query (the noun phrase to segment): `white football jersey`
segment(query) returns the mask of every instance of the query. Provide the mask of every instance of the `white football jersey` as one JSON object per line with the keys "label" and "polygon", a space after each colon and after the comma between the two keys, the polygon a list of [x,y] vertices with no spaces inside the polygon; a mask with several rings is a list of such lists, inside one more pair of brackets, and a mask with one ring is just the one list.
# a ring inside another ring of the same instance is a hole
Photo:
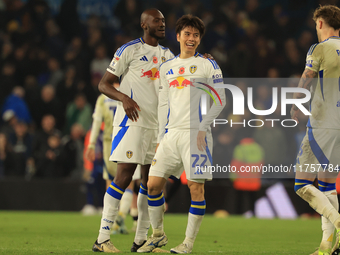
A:
{"label": "white football jersey", "polygon": [[317,44],[311,46],[306,58],[306,68],[318,73],[319,77],[318,82],[313,85],[311,89],[312,95],[312,99],[310,107],[311,114],[307,126],[311,128],[319,128],[340,129],[340,53],[340,37],[331,37],[326,40]]}
{"label": "white football jersey", "polygon": [[[206,59],[200,54],[196,52],[195,56],[186,59],[182,59],[178,56],[168,61],[161,65],[160,70],[159,107],[158,105],[159,132],[158,143],[165,134],[165,129],[187,130],[192,129],[198,129],[206,132],[210,127],[210,125],[222,110],[226,102],[224,89],[218,88],[214,89],[215,85],[223,83],[223,78],[221,70],[215,61],[210,59]],[[206,115],[202,117],[201,110],[201,97],[205,92],[208,98],[212,97],[214,102]]]}
{"label": "white football jersey", "polygon": [[169,49],[159,45],[154,47],[145,43],[141,37],[120,47],[116,52],[107,70],[109,72],[119,77],[120,77],[120,91],[133,99],[139,106],[141,111],[138,112],[140,118],[135,122],[131,121],[127,116],[124,110],[122,102],[118,102],[117,111],[114,120],[113,125],[122,127],[125,126],[139,126],[152,129],[158,129],[157,111],[158,99],[158,94],[159,66],[165,61],[174,57],[173,53]]}
{"label": "white football jersey", "polygon": [[117,106],[117,101],[109,98],[103,94],[101,94],[97,99],[93,115],[92,114],[93,120],[92,129],[90,137],[90,142],[91,144],[95,144],[97,139],[102,122],[104,122],[105,127],[104,125],[103,138],[105,140],[110,140],[111,142],[112,134],[112,125]]}

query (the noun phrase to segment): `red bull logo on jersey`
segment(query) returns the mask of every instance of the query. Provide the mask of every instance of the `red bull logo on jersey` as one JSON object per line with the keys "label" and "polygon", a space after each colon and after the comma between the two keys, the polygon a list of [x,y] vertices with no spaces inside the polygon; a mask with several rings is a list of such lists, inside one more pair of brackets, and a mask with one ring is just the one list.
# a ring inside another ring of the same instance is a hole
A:
{"label": "red bull logo on jersey", "polygon": [[211,86],[207,84],[200,82],[196,82],[199,84],[201,84],[201,87],[193,85],[194,84],[190,81],[181,76],[173,80],[174,81],[169,82],[169,88],[174,87],[172,88],[182,89],[186,87],[191,86],[204,91],[206,93],[212,98],[215,104],[217,104],[217,102],[214,97],[213,94],[215,94],[217,99],[222,106],[222,102],[220,97],[215,89]]}
{"label": "red bull logo on jersey", "polygon": [[191,82],[183,77],[180,76],[173,80],[174,81],[169,82],[169,88],[173,87],[178,89],[182,89],[189,86],[194,86]]}
{"label": "red bull logo on jersey", "polygon": [[159,72],[157,68],[151,68],[153,69],[144,72],[144,69],[142,69],[142,76],[139,77],[146,77],[152,80],[155,80],[160,78]]}

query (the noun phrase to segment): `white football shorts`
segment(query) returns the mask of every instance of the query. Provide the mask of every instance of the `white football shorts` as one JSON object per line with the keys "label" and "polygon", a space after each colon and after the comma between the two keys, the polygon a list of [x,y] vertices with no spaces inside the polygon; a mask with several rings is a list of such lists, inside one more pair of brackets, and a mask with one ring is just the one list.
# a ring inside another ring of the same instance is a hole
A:
{"label": "white football shorts", "polygon": [[110,161],[126,163],[133,163],[143,165],[151,164],[152,160],[154,156],[157,143],[158,130],[152,129],[148,129],[143,127],[135,126],[129,126],[125,127],[114,127],[112,137],[112,145],[111,152]]}
{"label": "white football shorts", "polygon": [[[149,176],[155,176],[167,179],[172,175],[179,179],[184,169],[188,180],[203,184],[207,180],[211,180],[213,175],[209,172],[201,169],[205,166],[211,166],[212,162],[212,146],[213,142],[211,132],[206,132],[206,141],[208,146],[206,151],[199,151],[197,147],[197,138],[198,130],[169,130],[161,141],[151,165]],[[201,168],[196,168],[200,166]]]}
{"label": "white football shorts", "polygon": [[340,130],[330,129],[319,129],[307,128],[306,134],[301,144],[300,149],[297,156],[296,163],[296,172],[319,173],[329,173],[329,178],[335,177],[340,169]]}

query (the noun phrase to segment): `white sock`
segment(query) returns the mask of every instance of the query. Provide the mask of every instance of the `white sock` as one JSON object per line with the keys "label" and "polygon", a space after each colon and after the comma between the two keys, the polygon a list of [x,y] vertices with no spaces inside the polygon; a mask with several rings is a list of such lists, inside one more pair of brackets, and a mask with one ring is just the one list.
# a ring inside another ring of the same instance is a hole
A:
{"label": "white sock", "polygon": [[315,187],[310,184],[298,189],[296,193],[307,202],[308,202],[311,207],[316,211],[327,219],[331,221],[334,226],[338,229],[340,229],[340,216],[338,212],[330,202],[326,196],[320,191]]}
{"label": "white sock", "polygon": [[153,230],[153,236],[157,236],[155,237],[162,236],[164,233],[163,228],[164,208],[164,204],[165,200],[164,199],[163,192],[159,193],[161,194],[155,195],[148,195],[148,202],[149,208],[148,206],[149,215],[151,223]]}
{"label": "white sock", "polygon": [[132,190],[128,189],[126,189],[122,197],[120,204],[119,211],[119,215],[120,215],[125,219],[130,209],[133,197],[133,193]]}
{"label": "white sock", "polygon": [[186,230],[186,237],[183,243],[188,245],[189,247],[193,247],[194,242],[199,231],[200,226],[202,222],[204,215],[197,215],[190,213],[188,215],[188,222]]}
{"label": "white sock", "polygon": [[[322,240],[322,246],[326,248],[327,249],[332,248],[333,234],[334,234],[335,226],[329,220],[322,216],[321,218],[322,224],[322,229],[323,233]],[[339,206],[339,204],[336,190],[331,190],[329,191],[324,191],[323,194],[327,197],[329,201],[338,212]]]}
{"label": "white sock", "polygon": [[147,238],[148,231],[150,226],[150,221],[148,209],[148,205],[147,188],[145,187],[141,184],[140,186],[140,190],[137,198],[138,218],[136,232],[134,241],[137,245],[141,245]]}
{"label": "white sock", "polygon": [[118,213],[118,208],[122,195],[124,191],[112,182],[112,183],[108,189],[104,196],[103,209],[101,223],[98,238],[98,243],[101,243],[109,239],[110,239],[110,235],[112,226],[115,220]]}
{"label": "white sock", "polygon": [[206,207],[206,203],[204,199],[203,201],[191,201],[191,205],[188,216],[188,221],[186,231],[186,237],[183,243],[188,245],[188,246],[192,248],[197,235],[204,216]]}

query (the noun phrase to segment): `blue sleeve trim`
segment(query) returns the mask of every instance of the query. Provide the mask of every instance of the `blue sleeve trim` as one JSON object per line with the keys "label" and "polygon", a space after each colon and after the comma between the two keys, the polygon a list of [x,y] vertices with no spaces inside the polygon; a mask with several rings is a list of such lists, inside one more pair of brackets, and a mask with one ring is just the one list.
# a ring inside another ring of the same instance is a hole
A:
{"label": "blue sleeve trim", "polygon": [[312,54],[314,50],[318,44],[318,43],[314,44],[313,44],[310,48],[307,54],[307,56],[309,55],[313,55]]}
{"label": "blue sleeve trim", "polygon": [[215,70],[219,69],[219,67],[215,60],[214,60],[207,58],[207,60],[209,60],[212,64]]}
{"label": "blue sleeve trim", "polygon": [[139,43],[143,43],[142,42],[140,39],[141,38],[137,39],[125,44],[118,49],[116,53],[117,56],[120,57],[125,49],[129,46]]}

